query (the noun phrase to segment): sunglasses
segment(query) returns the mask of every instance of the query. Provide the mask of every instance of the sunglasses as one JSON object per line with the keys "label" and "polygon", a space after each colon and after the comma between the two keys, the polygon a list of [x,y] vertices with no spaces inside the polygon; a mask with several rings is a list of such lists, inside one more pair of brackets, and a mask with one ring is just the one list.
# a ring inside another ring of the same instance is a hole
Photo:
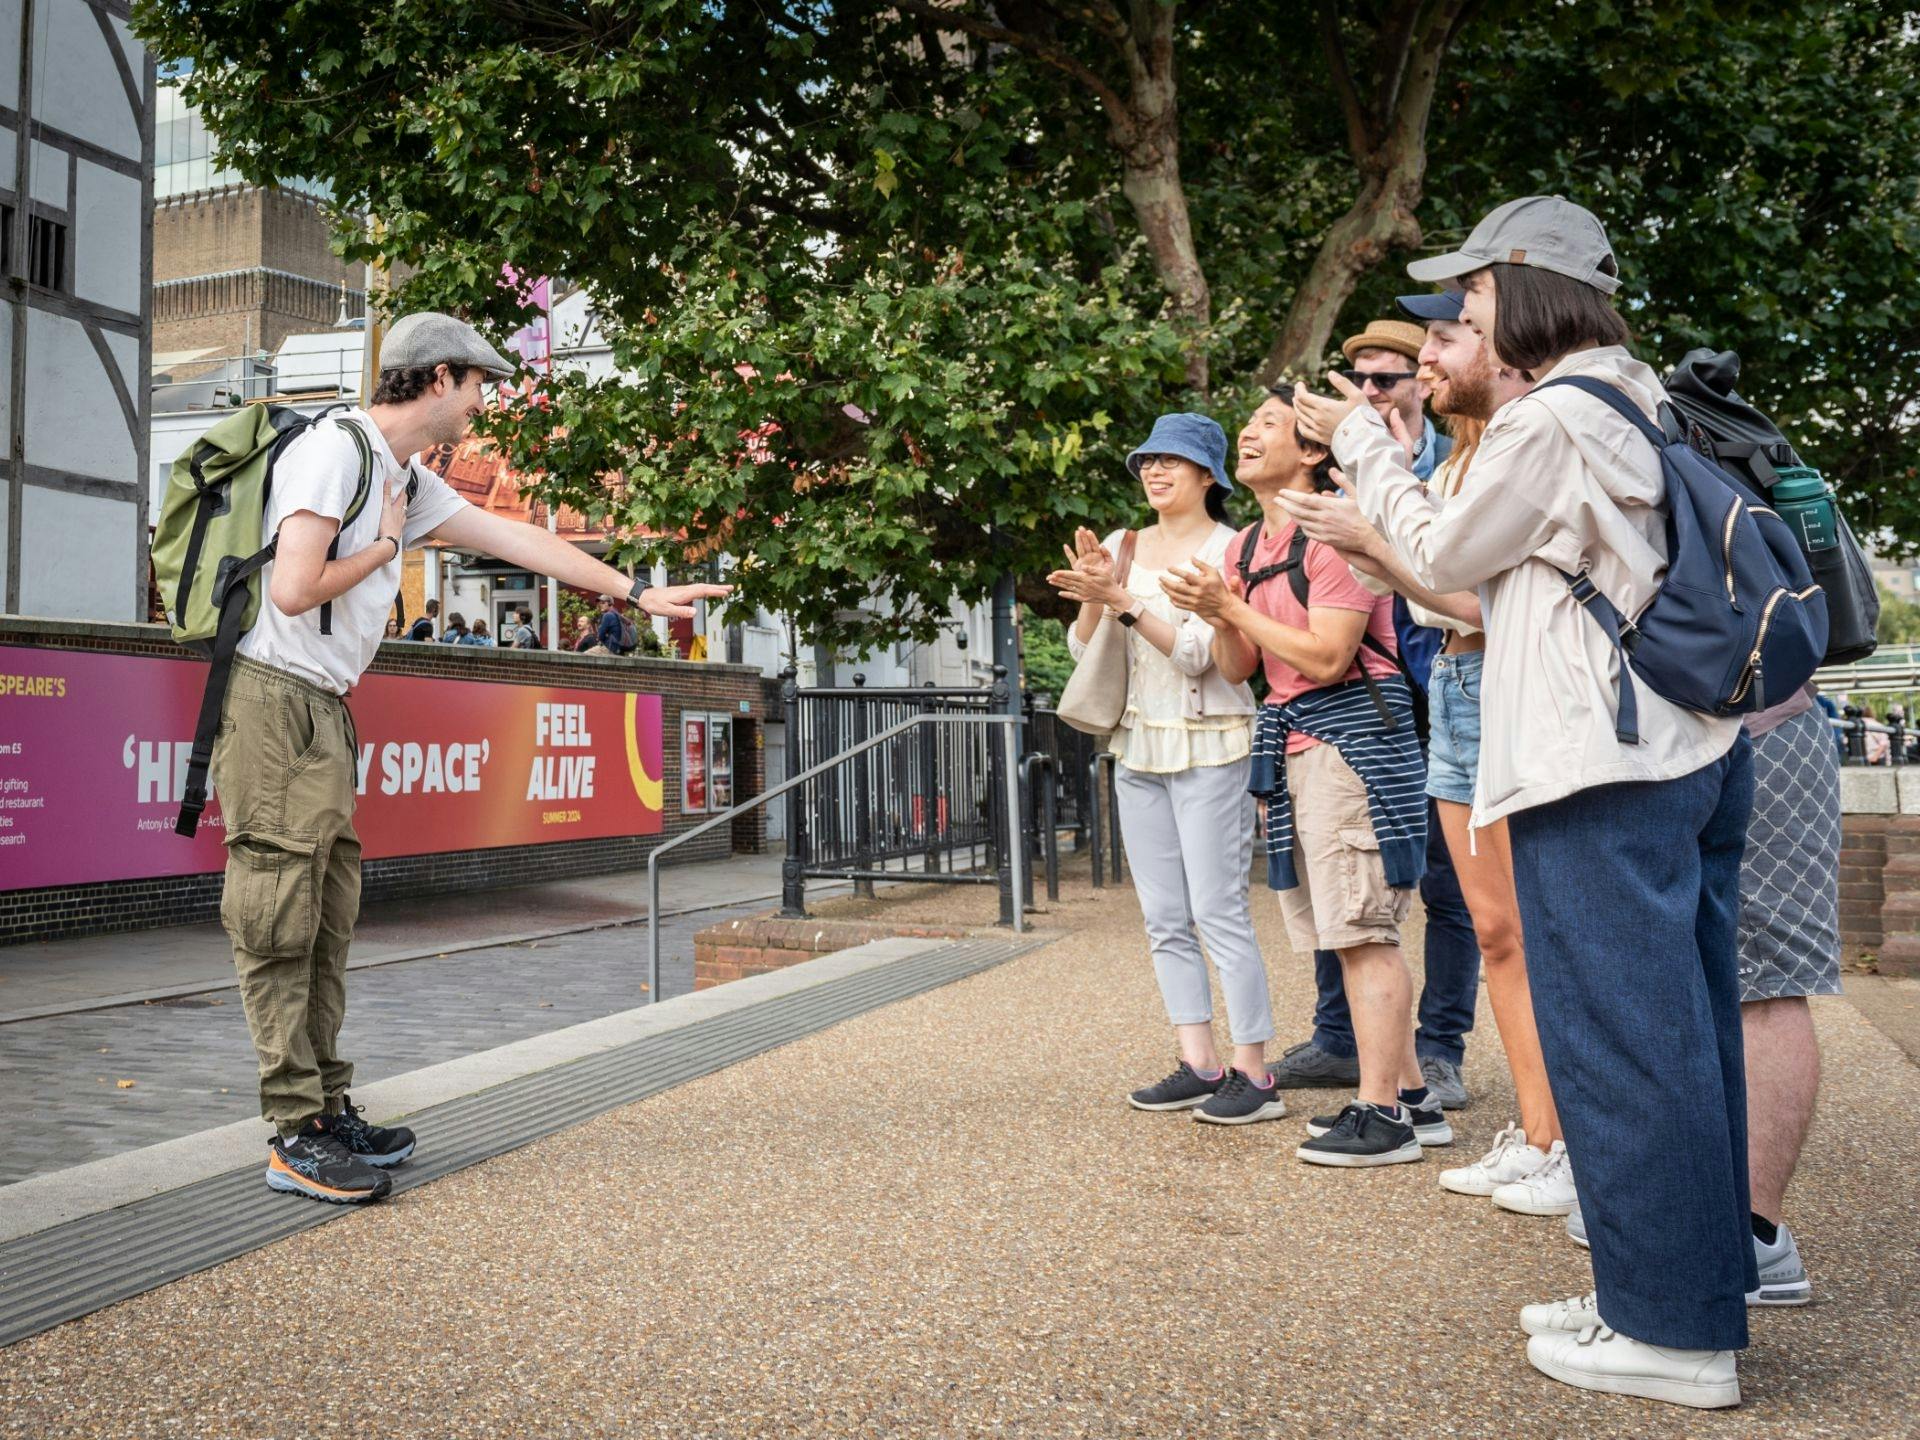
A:
{"label": "sunglasses", "polygon": [[1355,369],[1348,369],[1338,372],[1357,388],[1364,389],[1367,383],[1371,382],[1383,393],[1389,393],[1401,383],[1417,378],[1417,371],[1397,372],[1365,372]]}

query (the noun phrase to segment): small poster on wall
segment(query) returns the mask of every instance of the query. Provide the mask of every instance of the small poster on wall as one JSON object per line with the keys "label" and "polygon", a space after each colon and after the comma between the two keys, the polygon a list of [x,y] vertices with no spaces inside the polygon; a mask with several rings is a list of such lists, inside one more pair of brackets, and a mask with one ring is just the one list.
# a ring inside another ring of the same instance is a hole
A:
{"label": "small poster on wall", "polygon": [[685,814],[703,814],[709,810],[708,760],[708,717],[703,714],[683,715],[682,773],[683,779],[682,809]]}
{"label": "small poster on wall", "polygon": [[709,789],[712,811],[719,812],[731,808],[734,802],[733,795],[731,721],[727,716],[715,714],[709,717],[708,743],[709,749]]}

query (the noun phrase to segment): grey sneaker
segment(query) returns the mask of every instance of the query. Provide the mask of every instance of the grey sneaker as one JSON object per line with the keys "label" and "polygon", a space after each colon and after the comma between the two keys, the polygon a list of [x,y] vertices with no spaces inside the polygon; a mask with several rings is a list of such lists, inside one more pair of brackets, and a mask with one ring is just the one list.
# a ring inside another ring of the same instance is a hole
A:
{"label": "grey sneaker", "polygon": [[1793,1235],[1785,1224],[1778,1227],[1775,1245],[1767,1246],[1756,1237],[1754,1243],[1760,1283],[1757,1289],[1746,1295],[1748,1306],[1800,1306],[1812,1302],[1812,1289]]}
{"label": "grey sneaker", "polygon": [[1464,1083],[1459,1066],[1450,1060],[1439,1056],[1421,1056],[1419,1063],[1430,1093],[1439,1103],[1442,1109],[1451,1110],[1466,1108],[1471,1101]]}
{"label": "grey sneaker", "polygon": [[1573,1208],[1567,1215],[1566,1230],[1569,1238],[1577,1245],[1584,1249],[1591,1249],[1588,1238],[1581,1208],[1577,1199]]}
{"label": "grey sneaker", "polygon": [[1357,1086],[1359,1082],[1358,1056],[1346,1057],[1335,1056],[1308,1040],[1289,1048],[1270,1069],[1277,1085],[1283,1088],[1332,1088]]}

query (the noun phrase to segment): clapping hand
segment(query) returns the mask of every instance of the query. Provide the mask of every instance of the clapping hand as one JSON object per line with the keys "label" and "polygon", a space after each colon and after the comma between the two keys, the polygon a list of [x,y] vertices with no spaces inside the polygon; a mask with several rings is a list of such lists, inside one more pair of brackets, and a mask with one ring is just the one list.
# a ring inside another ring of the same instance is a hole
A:
{"label": "clapping hand", "polygon": [[1052,572],[1047,576],[1048,583],[1069,599],[1084,604],[1098,604],[1117,609],[1124,608],[1131,602],[1125,591],[1114,580],[1112,558],[1095,534],[1084,526],[1076,531],[1074,544],[1062,548],[1069,568]]}
{"label": "clapping hand", "polygon": [[1315,394],[1303,383],[1296,383],[1292,399],[1301,438],[1324,448],[1330,448],[1333,433],[1349,414],[1367,403],[1361,391],[1338,372],[1329,372],[1328,380],[1338,394],[1332,397]]}
{"label": "clapping hand", "polygon": [[1199,615],[1211,624],[1225,624],[1234,595],[1222,573],[1204,562],[1196,560],[1188,566],[1173,566],[1160,582],[1163,590],[1178,608]]}
{"label": "clapping hand", "polygon": [[1300,528],[1310,538],[1349,554],[1371,554],[1379,535],[1351,497],[1351,486],[1341,471],[1335,469],[1330,473],[1344,492],[1338,495],[1281,491],[1273,497],[1275,506],[1288,518],[1298,522]]}

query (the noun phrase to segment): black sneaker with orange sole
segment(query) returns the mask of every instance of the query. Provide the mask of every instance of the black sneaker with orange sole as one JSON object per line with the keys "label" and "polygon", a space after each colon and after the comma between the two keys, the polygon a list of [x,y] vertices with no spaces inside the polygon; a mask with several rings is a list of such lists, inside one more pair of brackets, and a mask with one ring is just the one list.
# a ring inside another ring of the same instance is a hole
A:
{"label": "black sneaker with orange sole", "polygon": [[379,1199],[390,1193],[391,1178],[352,1153],[327,1122],[333,1117],[315,1117],[291,1138],[274,1137],[270,1142],[266,1181],[269,1188],[330,1203],[355,1204]]}

